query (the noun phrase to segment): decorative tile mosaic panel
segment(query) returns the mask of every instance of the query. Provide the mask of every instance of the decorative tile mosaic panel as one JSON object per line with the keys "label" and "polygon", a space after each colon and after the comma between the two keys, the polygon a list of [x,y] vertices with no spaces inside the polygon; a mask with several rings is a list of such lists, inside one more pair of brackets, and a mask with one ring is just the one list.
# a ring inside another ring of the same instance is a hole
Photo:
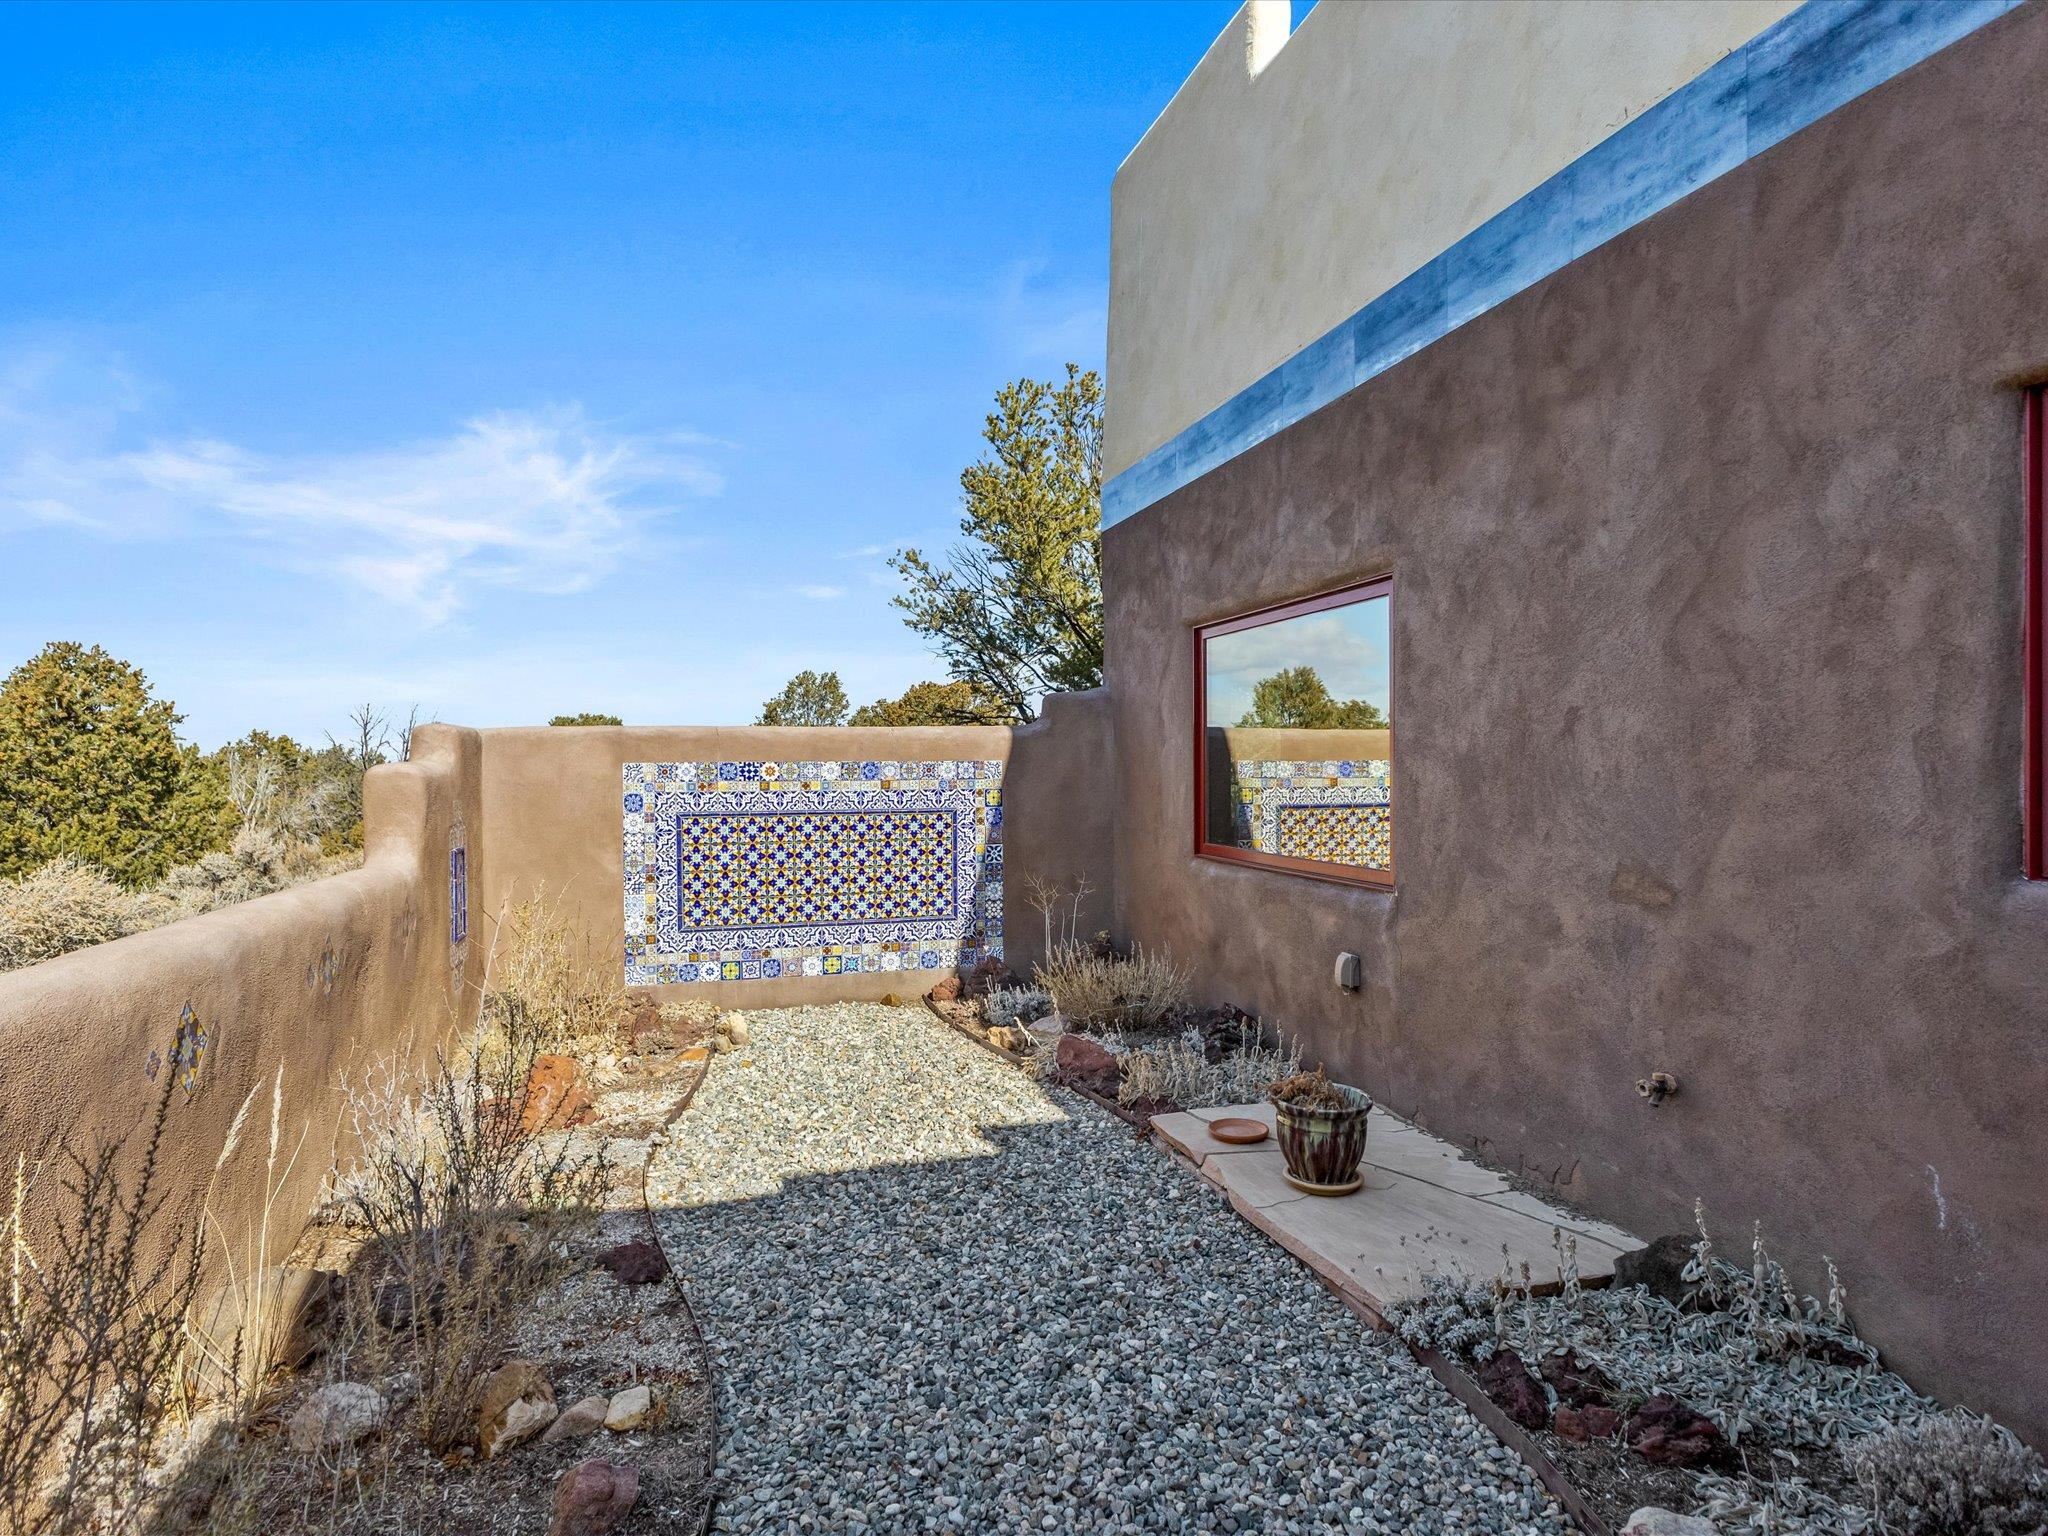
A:
{"label": "decorative tile mosaic panel", "polygon": [[1002,953],[1001,762],[979,760],[942,761],[630,763],[623,767],[625,981],[637,985],[951,968]]}
{"label": "decorative tile mosaic panel", "polygon": [[1233,765],[1237,842],[1254,850],[1327,862],[1383,869],[1391,866],[1391,798],[1390,765],[1386,760],[1278,761],[1242,761]]}
{"label": "decorative tile mosaic panel", "polygon": [[450,850],[449,868],[450,945],[463,945],[467,935],[467,881],[466,846],[456,846]]}

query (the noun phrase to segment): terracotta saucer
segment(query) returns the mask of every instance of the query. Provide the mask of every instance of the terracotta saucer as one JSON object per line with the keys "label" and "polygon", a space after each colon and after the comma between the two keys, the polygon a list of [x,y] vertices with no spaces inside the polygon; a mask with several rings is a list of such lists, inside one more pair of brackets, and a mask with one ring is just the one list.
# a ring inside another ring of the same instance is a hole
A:
{"label": "terracotta saucer", "polygon": [[1363,1172],[1345,1182],[1337,1184],[1319,1184],[1300,1179],[1283,1170],[1283,1175],[1289,1184],[1309,1194],[1328,1197],[1345,1195],[1360,1189],[1364,1182]]}
{"label": "terracotta saucer", "polygon": [[1265,1140],[1269,1134],[1269,1128],[1260,1120],[1238,1117],[1225,1117],[1208,1123],[1208,1133],[1218,1141],[1233,1144],[1252,1144]]}

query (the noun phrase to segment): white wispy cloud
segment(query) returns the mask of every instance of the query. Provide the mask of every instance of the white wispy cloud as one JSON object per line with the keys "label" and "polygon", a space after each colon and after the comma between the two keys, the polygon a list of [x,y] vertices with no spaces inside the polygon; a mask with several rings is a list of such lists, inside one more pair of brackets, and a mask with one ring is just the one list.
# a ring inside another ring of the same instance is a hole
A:
{"label": "white wispy cloud", "polygon": [[847,589],[843,586],[820,584],[807,584],[799,586],[796,590],[801,597],[816,601],[830,601],[844,596]]}
{"label": "white wispy cloud", "polygon": [[107,537],[158,537],[202,532],[247,541],[280,565],[333,575],[438,625],[460,610],[468,593],[486,585],[542,594],[583,591],[614,569],[638,535],[674,516],[686,503],[720,493],[722,478],[703,457],[704,441],[687,434],[626,434],[589,419],[577,406],[482,413],[444,434],[387,447],[320,454],[268,454],[202,435],[154,435],[148,430],[143,391],[117,367],[41,352],[0,364],[0,519],[65,524]]}
{"label": "white wispy cloud", "polygon": [[1074,362],[1098,366],[1106,346],[1107,294],[1103,284],[1049,278],[1045,261],[1020,259],[1009,264],[998,277],[994,299],[995,329],[1007,352],[1037,364]]}

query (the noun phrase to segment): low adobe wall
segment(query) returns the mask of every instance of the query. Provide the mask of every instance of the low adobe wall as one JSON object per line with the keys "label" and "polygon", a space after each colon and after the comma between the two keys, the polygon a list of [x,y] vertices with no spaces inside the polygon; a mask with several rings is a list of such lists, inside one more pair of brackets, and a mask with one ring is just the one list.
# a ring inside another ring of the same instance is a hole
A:
{"label": "low adobe wall", "polygon": [[[917,762],[968,758],[1003,763],[1005,942],[1011,963],[1026,971],[1041,949],[1032,889],[1092,887],[1079,912],[1082,934],[1107,925],[1112,897],[1108,708],[1101,691],[1048,699],[1044,718],[1024,728],[838,729],[418,728],[412,762],[373,769],[365,782],[366,862],[362,869],[0,975],[0,1043],[8,1062],[8,1092],[0,1097],[0,1156],[33,1151],[53,1132],[85,1145],[145,1126],[166,1076],[178,1079],[158,1176],[175,1212],[190,1218],[207,1196],[231,1244],[262,1216],[270,1084],[282,1065],[285,1145],[301,1147],[274,1207],[288,1225],[310,1212],[334,1158],[346,1155],[340,1084],[391,1058],[415,1061],[476,1014],[497,921],[508,906],[544,888],[611,964],[623,964],[621,770],[624,763],[842,758]],[[916,994],[942,973],[915,970],[656,989],[740,1007]],[[235,1114],[256,1091],[243,1150],[215,1175]],[[465,923],[451,927],[451,854],[461,851],[467,872]]]}
{"label": "low adobe wall", "polygon": [[[341,1080],[393,1057],[418,1057],[474,1011],[479,947],[451,942],[449,854],[478,813],[477,734],[434,724],[417,729],[412,762],[374,769],[365,783],[366,860],[364,868],[0,975],[0,1044],[7,1056],[7,1092],[0,1096],[0,1156],[34,1151],[48,1134],[67,1133],[82,1147],[145,1129],[167,1073],[190,1080],[176,1086],[158,1176],[177,1213],[191,1218],[212,1184],[212,1206],[230,1245],[262,1216],[271,1086],[281,1064],[284,1145],[301,1149],[276,1203],[289,1244],[342,1143]],[[214,1174],[232,1122],[252,1090],[256,1095],[242,1149]]]}
{"label": "low adobe wall", "polygon": [[[1111,765],[1107,698],[1098,691],[1047,698],[1042,718],[1024,727],[550,727],[486,729],[479,734],[482,818],[478,831],[479,910],[486,928],[513,905],[543,888],[597,950],[624,968],[622,770],[629,763],[927,762],[977,760],[1002,763],[1003,943],[1007,962],[1025,975],[1043,947],[1043,922],[1031,903],[1036,888],[1070,889],[1084,877],[1093,890],[1081,910],[1081,934],[1108,926],[1112,890]],[[753,1007],[918,995],[948,970],[907,970],[654,985],[657,995],[706,999],[720,1006]]]}
{"label": "low adobe wall", "polygon": [[[1305,1033],[1308,1054],[1432,1129],[1481,1146],[1644,1235],[1686,1230],[1698,1196],[1726,1247],[1740,1251],[1753,1218],[1813,1287],[1822,1253],[1839,1261],[1859,1323],[1908,1377],[2048,1441],[2048,1246],[2040,1177],[2048,1144],[2048,886],[2020,880],[2022,383],[2048,373],[2048,6],[2026,5],[1871,91],[1104,534],[1106,633],[1119,769],[1119,912],[1129,935],[1192,962],[1213,1000],[1243,1003]],[[1191,856],[1193,627],[1393,571],[1396,890],[1374,892]],[[1633,1085],[1657,1068],[1681,1079],[1678,1098],[1651,1110]],[[1339,950],[1364,957],[1366,987],[1348,996],[1329,981]]]}

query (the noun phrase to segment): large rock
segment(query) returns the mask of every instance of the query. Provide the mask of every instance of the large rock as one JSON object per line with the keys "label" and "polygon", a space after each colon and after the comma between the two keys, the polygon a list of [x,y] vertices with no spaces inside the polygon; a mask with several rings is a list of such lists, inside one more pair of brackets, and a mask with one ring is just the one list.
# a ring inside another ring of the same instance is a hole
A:
{"label": "large rock", "polygon": [[963,986],[962,979],[956,973],[941,977],[932,987],[926,995],[932,1002],[949,1002],[959,998]]}
{"label": "large rock", "polygon": [[622,1284],[632,1286],[656,1283],[669,1275],[669,1264],[661,1248],[649,1239],[637,1239],[611,1247],[599,1255],[597,1262]]}
{"label": "large rock", "polygon": [[1678,1398],[1662,1393],[1650,1397],[1627,1423],[1624,1433],[1630,1448],[1646,1460],[1657,1464],[1691,1468],[1718,1463],[1727,1457],[1728,1445],[1717,1425]]}
{"label": "large rock", "polygon": [[562,1440],[587,1438],[603,1428],[611,1400],[605,1395],[593,1395],[580,1400],[562,1413],[540,1438],[543,1444],[554,1443]]}
{"label": "large rock", "polygon": [[1120,1067],[1117,1057],[1098,1042],[1081,1035],[1069,1033],[1061,1035],[1055,1048],[1055,1078],[1061,1083],[1112,1099],[1116,1097],[1120,1083]]}
{"label": "large rock", "polygon": [[512,1360],[491,1373],[483,1382],[478,1420],[478,1445],[487,1460],[541,1433],[556,1420],[558,1411],[552,1386],[542,1369],[532,1361]]}
{"label": "large rock", "polygon": [[1476,1380],[1486,1394],[1510,1419],[1528,1429],[1542,1429],[1548,1424],[1550,1416],[1548,1399],[1541,1384],[1515,1350],[1502,1348],[1496,1351],[1476,1372]]}
{"label": "large rock", "polygon": [[606,1429],[621,1433],[645,1427],[652,1419],[655,1407],[651,1390],[646,1384],[625,1389],[611,1398],[604,1422]]}
{"label": "large rock", "polygon": [[750,1039],[750,1028],[745,1016],[737,1012],[729,1012],[718,1019],[715,1033],[729,1045],[736,1048],[746,1046]]}
{"label": "large rock", "polygon": [[989,1043],[1004,1051],[1017,1055],[1025,1055],[1030,1053],[1035,1043],[1029,1030],[1011,1025],[991,1027],[987,1035]]}
{"label": "large rock", "polygon": [[1712,1522],[1702,1518],[1682,1515],[1660,1507],[1651,1506],[1638,1509],[1631,1516],[1619,1536],[1717,1536],[1717,1529]]}
{"label": "large rock", "polygon": [[633,1467],[593,1457],[566,1471],[558,1482],[549,1536],[602,1536],[616,1528],[633,1508],[638,1496],[638,1473]]}
{"label": "large rock", "polygon": [[1613,1284],[1617,1286],[1641,1285],[1652,1294],[1675,1305],[1682,1305],[1693,1293],[1695,1287],[1683,1278],[1683,1270],[1691,1262],[1696,1238],[1683,1234],[1670,1234],[1657,1239],[1645,1248],[1622,1254],[1614,1260]]}
{"label": "large rock", "polygon": [[1611,1439],[1621,1428],[1621,1417],[1614,1409],[1598,1404],[1577,1405],[1567,1402],[1558,1405],[1551,1427],[1555,1434],[1565,1440],[1582,1441]]}
{"label": "large rock", "polygon": [[384,1424],[389,1406],[381,1393],[363,1383],[341,1382],[325,1386],[313,1393],[290,1420],[289,1433],[293,1448],[307,1454],[350,1446],[372,1434]]}
{"label": "large rock", "polygon": [[587,1080],[579,1064],[571,1057],[545,1053],[536,1058],[520,1098],[519,1127],[528,1135],[578,1126],[593,1117],[593,1104]]}

